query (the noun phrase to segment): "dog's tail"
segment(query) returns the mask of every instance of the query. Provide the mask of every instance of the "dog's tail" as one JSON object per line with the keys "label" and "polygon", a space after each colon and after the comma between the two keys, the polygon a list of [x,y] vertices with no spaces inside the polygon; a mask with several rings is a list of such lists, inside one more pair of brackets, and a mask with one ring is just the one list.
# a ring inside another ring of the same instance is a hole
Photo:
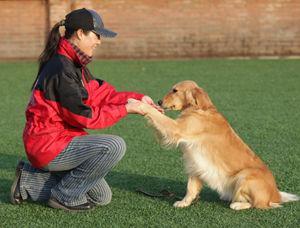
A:
{"label": "dog's tail", "polygon": [[298,201],[300,200],[299,196],[292,194],[284,192],[280,192],[281,199],[281,203],[291,202],[294,201]]}

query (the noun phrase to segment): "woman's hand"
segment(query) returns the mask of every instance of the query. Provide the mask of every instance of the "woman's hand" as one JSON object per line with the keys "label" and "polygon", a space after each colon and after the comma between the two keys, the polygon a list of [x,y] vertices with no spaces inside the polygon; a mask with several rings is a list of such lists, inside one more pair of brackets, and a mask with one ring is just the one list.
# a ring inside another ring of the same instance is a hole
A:
{"label": "woman's hand", "polygon": [[159,112],[164,113],[164,111],[161,107],[157,105],[153,102],[152,98],[146,95],[141,99],[142,102],[150,105],[159,111]]}

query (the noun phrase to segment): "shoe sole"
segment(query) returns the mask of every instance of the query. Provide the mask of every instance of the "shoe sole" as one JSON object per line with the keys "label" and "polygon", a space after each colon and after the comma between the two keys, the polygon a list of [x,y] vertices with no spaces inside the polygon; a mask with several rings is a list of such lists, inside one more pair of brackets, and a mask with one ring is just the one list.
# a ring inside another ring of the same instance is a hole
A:
{"label": "shoe sole", "polygon": [[85,212],[93,210],[94,208],[83,210],[72,210],[66,207],[65,207],[59,203],[54,201],[50,199],[48,202],[48,204],[51,208],[60,209],[70,212]]}
{"label": "shoe sole", "polygon": [[[19,172],[17,170],[15,174],[15,179],[11,187],[10,196],[10,202],[15,205],[17,205],[21,204],[21,202],[15,199],[14,196],[15,191],[19,180],[21,178],[21,174],[22,170],[21,168]],[[18,163],[18,167],[20,165],[21,161]]]}
{"label": "shoe sole", "polygon": [[10,202],[15,205],[16,205],[20,204],[21,203],[14,198],[14,193],[17,186],[18,180],[17,178],[12,185],[11,187]]}

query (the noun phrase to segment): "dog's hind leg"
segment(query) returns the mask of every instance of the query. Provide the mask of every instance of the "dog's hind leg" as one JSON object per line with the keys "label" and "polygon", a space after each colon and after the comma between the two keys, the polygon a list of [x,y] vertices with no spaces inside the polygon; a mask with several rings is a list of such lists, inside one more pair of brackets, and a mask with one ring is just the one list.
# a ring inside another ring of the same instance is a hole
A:
{"label": "dog's hind leg", "polygon": [[239,210],[248,209],[252,207],[251,201],[252,201],[251,197],[249,194],[247,187],[244,185],[245,181],[240,181],[242,185],[238,186],[236,186],[237,190],[236,189],[231,205],[230,203],[230,208],[235,210]]}
{"label": "dog's hind leg", "polygon": [[252,207],[252,205],[250,203],[246,202],[234,202],[230,204],[230,208],[235,210],[239,210],[248,209]]}
{"label": "dog's hind leg", "polygon": [[247,209],[251,207],[256,208],[263,209],[274,208],[275,206],[270,202],[281,203],[278,196],[278,191],[275,183],[272,178],[271,174],[262,169],[256,169],[248,169],[244,170],[238,175],[238,179],[236,183],[235,191],[232,203],[230,206],[231,208],[236,210]]}
{"label": "dog's hind leg", "polygon": [[188,180],[187,189],[187,191],[185,197],[180,201],[175,202],[173,206],[176,207],[180,207],[180,208],[189,206],[198,196],[203,186],[202,181],[196,176],[190,176]]}

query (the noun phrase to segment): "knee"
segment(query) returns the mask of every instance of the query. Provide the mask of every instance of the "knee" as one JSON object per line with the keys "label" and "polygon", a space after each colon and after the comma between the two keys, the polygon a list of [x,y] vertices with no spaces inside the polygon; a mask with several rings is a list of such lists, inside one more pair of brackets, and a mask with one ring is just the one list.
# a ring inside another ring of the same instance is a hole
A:
{"label": "knee", "polygon": [[115,161],[116,162],[120,161],[125,154],[126,150],[126,144],[124,140],[124,139],[119,136],[113,135],[102,135],[100,139],[93,145],[95,153],[96,158],[102,159],[102,156],[104,152],[108,158],[109,157],[111,161]]}
{"label": "knee", "polygon": [[113,156],[117,159],[115,160],[121,160],[121,158],[125,155],[126,149],[126,144],[124,140],[124,139],[119,136],[112,136],[111,139],[111,145],[110,147],[112,155]]}

